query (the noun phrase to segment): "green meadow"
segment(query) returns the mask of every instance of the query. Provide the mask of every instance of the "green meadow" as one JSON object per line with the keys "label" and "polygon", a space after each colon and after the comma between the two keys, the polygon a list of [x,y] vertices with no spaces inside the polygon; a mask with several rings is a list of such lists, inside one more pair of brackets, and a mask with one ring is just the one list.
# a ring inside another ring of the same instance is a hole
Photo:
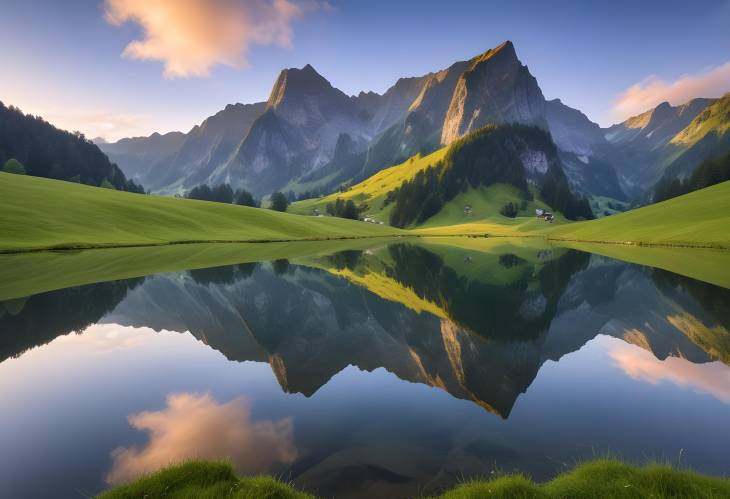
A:
{"label": "green meadow", "polygon": [[579,222],[556,227],[546,232],[547,238],[555,240],[637,244],[637,245],[690,246],[730,249],[730,181],[728,181],[675,198],[620,214],[588,222]]}
{"label": "green meadow", "polygon": [[[0,196],[4,207],[0,212],[0,299],[7,299],[65,287],[163,272],[267,259],[293,258],[376,244],[372,238],[392,239],[411,235],[437,244],[489,252],[495,238],[509,237],[529,245],[551,245],[566,246],[619,259],[660,268],[730,288],[730,267],[727,263],[730,238],[730,181],[670,200],[590,222],[570,222],[559,216],[552,225],[530,214],[540,201],[531,201],[512,219],[494,212],[517,195],[510,186],[496,185],[462,193],[423,226],[408,230],[332,217],[312,217],[217,203],[127,193],[54,180],[0,173]],[[472,213],[465,215],[461,204],[471,204]]]}
{"label": "green meadow", "polygon": [[199,242],[234,242],[312,240],[385,236],[399,234],[399,229],[330,217],[304,217],[262,209],[210,202],[129,193],[43,178],[0,173],[0,198],[2,202],[0,213],[0,252],[54,249],[71,249],[95,247],[136,246]]}

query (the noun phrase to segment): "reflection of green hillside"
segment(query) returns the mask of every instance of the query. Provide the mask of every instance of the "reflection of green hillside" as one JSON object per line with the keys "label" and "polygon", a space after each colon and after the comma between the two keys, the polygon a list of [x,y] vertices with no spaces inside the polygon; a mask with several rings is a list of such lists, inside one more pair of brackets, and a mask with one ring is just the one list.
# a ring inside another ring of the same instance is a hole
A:
{"label": "reflection of green hillside", "polygon": [[[694,298],[701,306],[694,309],[683,307],[667,317],[671,323],[711,357],[730,365],[730,289],[720,288],[713,285],[658,269],[655,269],[653,275],[655,283],[665,293],[670,296],[677,294],[681,290],[686,292]],[[699,317],[708,317],[704,321]]]}
{"label": "reflection of green hillside", "polygon": [[460,326],[485,337],[517,340],[535,337],[547,327],[555,314],[557,302],[572,275],[586,265],[589,258],[587,254],[574,251],[553,252],[531,248],[515,248],[514,252],[484,252],[460,249],[453,246],[398,244],[379,251],[349,255],[345,261],[341,255],[327,256],[324,268],[365,288],[383,298],[398,302],[415,311],[425,311],[442,318],[447,318]]}

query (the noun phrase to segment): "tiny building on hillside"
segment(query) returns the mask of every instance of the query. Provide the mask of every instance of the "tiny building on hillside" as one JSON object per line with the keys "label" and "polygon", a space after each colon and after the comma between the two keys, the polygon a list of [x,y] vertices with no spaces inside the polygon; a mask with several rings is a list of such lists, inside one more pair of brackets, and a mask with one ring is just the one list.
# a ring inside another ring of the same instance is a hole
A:
{"label": "tiny building on hillside", "polygon": [[463,213],[467,216],[472,214],[472,206],[470,205],[465,205],[463,209]]}
{"label": "tiny building on hillside", "polygon": [[554,217],[552,213],[545,210],[541,208],[537,208],[535,211],[537,218],[541,218],[551,223],[554,219]]}

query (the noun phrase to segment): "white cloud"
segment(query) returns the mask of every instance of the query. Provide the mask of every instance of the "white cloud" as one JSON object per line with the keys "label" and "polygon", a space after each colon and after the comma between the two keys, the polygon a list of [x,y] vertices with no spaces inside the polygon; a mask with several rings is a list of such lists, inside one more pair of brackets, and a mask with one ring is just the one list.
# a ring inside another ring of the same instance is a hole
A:
{"label": "white cloud", "polygon": [[218,403],[208,394],[180,393],[167,396],[167,407],[161,410],[137,413],[129,416],[129,422],[136,429],[150,432],[149,442],[142,447],[119,447],[112,452],[113,465],[106,477],[108,483],[120,483],[130,481],[145,473],[150,473],[168,465],[191,459],[229,459],[239,473],[263,473],[272,465],[278,463],[290,464],[298,455],[293,443],[293,419],[251,421],[250,405],[245,398],[237,398],[226,403]]}
{"label": "white cloud", "polygon": [[105,0],[105,18],[110,23],[117,26],[131,21],[142,27],[143,35],[141,40],[132,41],[124,50],[124,56],[142,60],[158,60],[164,62],[164,76],[168,78],[208,76],[211,68],[219,64],[240,68],[246,66],[251,45],[275,45],[291,48],[293,39],[292,21],[302,16],[304,11],[319,8],[328,8],[330,4],[307,2],[297,5],[290,0]]}
{"label": "white cloud", "polygon": [[620,121],[648,110],[665,101],[673,105],[682,104],[694,98],[701,97],[719,97],[730,90],[730,60],[724,64],[698,74],[690,74],[684,75],[673,81],[665,81],[653,75],[633,85],[619,95],[614,104],[612,112],[613,118]]}

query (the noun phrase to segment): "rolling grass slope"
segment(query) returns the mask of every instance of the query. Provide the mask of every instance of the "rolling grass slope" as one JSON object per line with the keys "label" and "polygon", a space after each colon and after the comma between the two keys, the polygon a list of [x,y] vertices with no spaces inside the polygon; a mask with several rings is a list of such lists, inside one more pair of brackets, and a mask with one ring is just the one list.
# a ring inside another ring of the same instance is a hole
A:
{"label": "rolling grass slope", "polygon": [[581,222],[550,228],[544,231],[549,239],[555,240],[673,246],[695,246],[730,249],[730,181],[728,181],[672,199],[621,214],[588,222]]}
{"label": "rolling grass slope", "polygon": [[51,249],[154,245],[175,243],[224,241],[239,242],[331,239],[384,236],[403,233],[394,228],[329,217],[325,218],[304,217],[261,209],[201,201],[135,194],[42,178],[0,173],[0,252]]}
{"label": "rolling grass slope", "polygon": [[[560,213],[553,211],[551,207],[539,200],[535,188],[532,189],[535,200],[526,202],[524,209],[520,209],[515,219],[500,215],[500,209],[510,202],[521,207],[523,200],[517,188],[506,184],[495,184],[487,187],[483,186],[460,194],[444,205],[441,210],[416,228],[417,233],[431,235],[436,234],[449,235],[477,233],[502,236],[509,235],[520,236],[561,224],[569,223]],[[535,208],[548,209],[556,215],[553,225],[535,217]],[[472,206],[472,212],[467,215],[463,214],[465,205]]]}

